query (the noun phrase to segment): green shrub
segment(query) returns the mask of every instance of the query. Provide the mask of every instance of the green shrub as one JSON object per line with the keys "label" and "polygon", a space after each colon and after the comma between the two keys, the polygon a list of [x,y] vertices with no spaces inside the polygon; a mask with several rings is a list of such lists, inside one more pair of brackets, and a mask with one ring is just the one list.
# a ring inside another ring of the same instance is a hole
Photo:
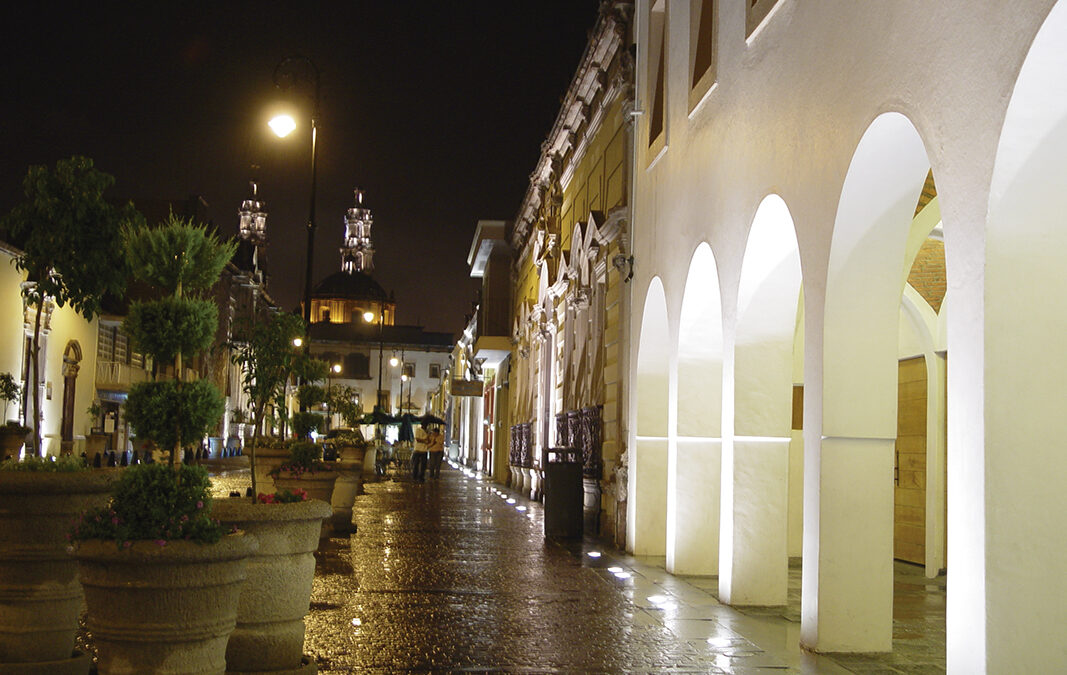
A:
{"label": "green shrub", "polygon": [[197,380],[179,385],[173,380],[136,383],[130,389],[126,406],[126,418],[136,430],[138,435],[152,439],[160,448],[169,449],[179,443],[183,447],[196,442],[214,428],[224,411],[225,403],[217,388],[207,380]]}
{"label": "green shrub", "polygon": [[325,389],[319,385],[305,384],[299,387],[297,391],[297,399],[300,406],[307,408],[323,403],[327,400],[327,393]]}
{"label": "green shrub", "polygon": [[325,423],[325,418],[321,415],[311,412],[299,412],[293,414],[292,426],[294,433],[300,438],[307,438],[312,431],[321,432]]}
{"label": "green shrub", "polygon": [[179,351],[187,358],[211,346],[218,320],[218,307],[213,301],[184,297],[169,297],[154,301],[133,303],[123,323],[123,327],[141,351],[151,354],[160,362],[170,362]]}
{"label": "green shrub", "polygon": [[157,463],[134,465],[124,470],[116,485],[112,499],[108,506],[86,512],[70,534],[73,540],[101,539],[114,540],[120,548],[127,548],[136,540],[153,540],[162,547],[169,541],[184,540],[205,543],[216,543],[228,530],[210,517],[211,501],[209,494],[210,484],[205,468],[197,466],[182,466],[175,468]]}
{"label": "green shrub", "polygon": [[0,471],[49,472],[75,472],[88,470],[88,466],[83,458],[72,455],[39,457],[30,455],[21,460],[11,459],[0,462]]}

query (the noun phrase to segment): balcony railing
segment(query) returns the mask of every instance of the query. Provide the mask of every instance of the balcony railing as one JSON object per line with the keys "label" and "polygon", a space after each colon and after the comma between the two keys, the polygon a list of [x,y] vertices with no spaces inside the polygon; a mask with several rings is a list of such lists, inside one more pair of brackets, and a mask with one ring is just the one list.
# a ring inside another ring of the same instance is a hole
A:
{"label": "balcony railing", "polygon": [[147,381],[150,377],[149,372],[140,367],[121,362],[101,360],[97,362],[96,384],[97,388],[115,391],[128,391],[132,384]]}

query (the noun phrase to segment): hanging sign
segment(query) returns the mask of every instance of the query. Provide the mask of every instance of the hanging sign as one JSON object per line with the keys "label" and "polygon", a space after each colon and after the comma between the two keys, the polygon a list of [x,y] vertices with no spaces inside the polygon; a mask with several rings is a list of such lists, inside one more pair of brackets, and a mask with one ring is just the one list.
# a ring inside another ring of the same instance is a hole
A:
{"label": "hanging sign", "polygon": [[458,396],[481,397],[483,394],[484,382],[476,380],[472,381],[452,379],[451,382],[451,395]]}

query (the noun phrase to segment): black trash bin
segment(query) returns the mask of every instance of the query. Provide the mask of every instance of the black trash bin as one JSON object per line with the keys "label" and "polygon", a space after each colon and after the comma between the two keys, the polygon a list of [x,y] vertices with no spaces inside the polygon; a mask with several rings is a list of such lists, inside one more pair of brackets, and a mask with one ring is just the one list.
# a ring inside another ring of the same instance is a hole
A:
{"label": "black trash bin", "polygon": [[583,494],[582,457],[580,451],[572,448],[551,448],[544,450],[542,465],[544,473],[544,532],[546,537],[567,538],[580,538],[583,534]]}

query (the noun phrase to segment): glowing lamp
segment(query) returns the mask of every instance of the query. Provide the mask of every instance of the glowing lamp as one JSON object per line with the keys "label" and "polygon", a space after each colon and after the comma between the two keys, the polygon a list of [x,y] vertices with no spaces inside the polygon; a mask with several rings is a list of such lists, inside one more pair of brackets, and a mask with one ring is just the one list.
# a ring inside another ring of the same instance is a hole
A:
{"label": "glowing lamp", "polygon": [[281,114],[271,119],[267,124],[277,136],[284,138],[296,128],[296,123],[294,118],[287,114]]}

